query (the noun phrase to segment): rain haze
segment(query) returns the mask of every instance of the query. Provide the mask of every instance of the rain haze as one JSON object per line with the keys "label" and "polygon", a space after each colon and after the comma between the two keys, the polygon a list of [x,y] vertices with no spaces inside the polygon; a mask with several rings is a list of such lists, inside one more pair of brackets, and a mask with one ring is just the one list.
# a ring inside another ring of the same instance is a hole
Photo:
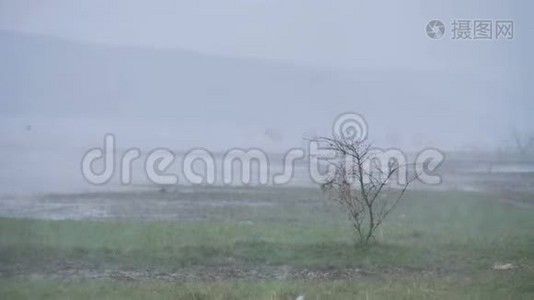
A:
{"label": "rain haze", "polygon": [[[232,149],[257,150],[266,153],[273,170],[283,170],[285,154],[292,149],[303,148],[307,154],[310,141],[332,135],[334,123],[347,112],[363,118],[368,129],[366,142],[382,149],[397,149],[412,159],[429,148],[446,158],[431,173],[440,175],[440,184],[427,185],[421,178],[407,190],[416,204],[429,194],[458,199],[495,195],[496,201],[530,208],[534,203],[534,103],[533,60],[534,46],[533,3],[529,1],[368,1],[270,0],[196,1],[0,1],[0,215],[7,229],[12,219],[73,221],[146,220],[193,224],[210,219],[210,211],[220,209],[236,218],[223,221],[259,223],[276,218],[264,212],[240,219],[249,206],[284,210],[283,197],[308,200],[295,219],[308,223],[306,212],[324,201],[319,185],[307,172],[307,156],[298,164],[295,179],[283,187],[273,187],[275,181],[260,187],[248,184],[225,186],[219,169],[216,187],[199,187],[181,177],[176,184],[147,180],[145,159],[154,149],[164,149],[177,154],[176,163],[166,172],[179,171],[182,159],[190,150],[201,149],[213,153],[220,169],[226,153]],[[114,135],[118,168],[120,155],[128,149],[139,149],[143,157],[133,164],[133,184],[121,182],[118,170],[106,184],[94,184],[83,173],[83,159],[91,148],[103,148],[106,134]],[[245,280],[252,269],[272,279],[287,271],[290,280],[309,280],[299,275],[302,268],[323,274],[326,287],[331,280],[353,280],[358,274],[330,278],[319,271],[327,267],[381,270],[390,266],[356,266],[344,261],[337,263],[309,264],[305,258],[296,262],[277,257],[239,266]],[[21,263],[9,255],[15,245],[0,241],[0,255],[7,263],[0,270],[0,281],[25,280],[52,268],[56,275],[40,278],[46,281],[72,280],[49,264],[12,274],[11,264]],[[187,273],[201,278],[230,276],[219,270],[235,265],[198,265],[182,257],[186,271],[151,268],[168,273],[172,281]],[[138,276],[139,266],[112,262],[112,268],[87,268],[75,276],[110,279],[109,270],[134,270],[135,280],[155,279],[150,275]],[[504,259],[499,266],[511,264],[520,279],[532,279],[533,255],[513,261]],[[282,286],[280,298],[306,297],[305,286]],[[477,20],[491,24],[490,38],[475,38]],[[481,278],[475,269],[449,270],[454,278]],[[428,31],[432,19],[444,23],[443,35],[433,39]],[[401,209],[385,227],[410,214],[410,204]],[[462,20],[470,23],[469,36],[458,36]],[[443,267],[433,260],[420,268],[432,272]],[[122,199],[130,199],[143,210],[123,207]],[[427,234],[417,227],[405,235],[413,237]],[[380,283],[366,278],[363,284],[366,289]],[[227,296],[240,298],[265,295],[244,293]],[[514,27],[497,29],[498,22],[511,22]],[[18,291],[17,286],[4,285],[0,291]],[[402,261],[397,269],[407,270],[414,266]],[[321,220],[331,220],[329,205]],[[372,236],[379,246],[389,240]],[[139,246],[103,244],[104,248]],[[400,237],[390,231],[391,245]],[[304,244],[328,243],[314,238]],[[532,232],[525,243],[532,251]],[[442,213],[446,224],[456,219]],[[524,221],[522,216],[501,217]],[[192,200],[210,198],[198,205]],[[274,226],[283,226],[286,215]],[[235,241],[251,237],[234,236]]]}
{"label": "rain haze", "polygon": [[[2,143],[6,147],[75,151],[71,147],[95,147],[101,145],[104,133],[115,133],[121,147],[166,147],[185,151],[193,147],[204,147],[219,151],[234,147],[255,147],[278,152],[301,145],[303,138],[329,132],[332,120],[342,111],[355,111],[364,115],[370,127],[370,137],[376,145],[414,150],[424,147],[438,147],[445,150],[495,150],[509,145],[512,130],[532,131],[532,86],[527,82],[532,64],[532,44],[526,38],[532,30],[527,13],[532,5],[523,2],[487,1],[431,3],[423,1],[379,3],[344,1],[329,3],[322,1],[166,1],[150,4],[140,1],[117,2],[111,5],[105,1],[76,2],[66,1],[5,1],[0,6],[1,71]],[[429,19],[453,20],[462,17],[514,19],[517,38],[513,41],[433,41],[424,34],[424,26]],[[77,168],[79,162],[61,157],[46,157],[47,163],[27,167],[33,169],[58,164],[67,169]],[[18,158],[8,157],[9,161],[22,159],[20,150],[14,150]],[[8,169],[3,169],[2,176],[16,176]]]}

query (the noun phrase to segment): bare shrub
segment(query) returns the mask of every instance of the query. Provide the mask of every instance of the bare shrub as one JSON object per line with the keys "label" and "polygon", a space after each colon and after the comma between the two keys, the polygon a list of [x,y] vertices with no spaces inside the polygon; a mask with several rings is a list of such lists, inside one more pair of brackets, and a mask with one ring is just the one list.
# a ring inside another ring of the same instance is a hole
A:
{"label": "bare shrub", "polygon": [[532,133],[522,132],[519,130],[514,128],[512,131],[512,136],[515,143],[516,149],[518,153],[523,155],[534,150],[534,134]]}
{"label": "bare shrub", "polygon": [[335,152],[337,159],[330,163],[335,167],[335,171],[321,186],[328,199],[339,204],[347,214],[360,243],[366,243],[375,239],[374,235],[377,229],[397,205],[403,196],[408,186],[415,177],[404,182],[393,180],[399,177],[399,169],[405,170],[403,163],[389,158],[384,162],[374,154],[370,144],[364,141],[355,141],[339,138],[322,138],[317,139],[321,143],[326,144],[326,148]]}

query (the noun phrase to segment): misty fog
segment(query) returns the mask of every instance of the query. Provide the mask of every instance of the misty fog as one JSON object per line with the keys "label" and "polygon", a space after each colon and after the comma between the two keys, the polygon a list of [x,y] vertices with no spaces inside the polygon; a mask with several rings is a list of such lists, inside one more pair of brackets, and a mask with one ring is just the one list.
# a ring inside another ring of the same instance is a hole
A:
{"label": "misty fog", "polygon": [[[82,179],[78,173],[81,156],[87,149],[101,146],[104,134],[115,133],[118,148],[137,147],[145,151],[160,146],[183,152],[197,146],[220,152],[235,147],[249,148],[254,147],[277,153],[302,144],[305,138],[329,134],[335,116],[348,111],[360,113],[367,119],[370,140],[379,147],[395,147],[410,151],[433,147],[443,150],[491,152],[514,147],[512,132],[528,133],[534,131],[531,72],[533,66],[531,41],[525,38],[533,30],[526,13],[532,4],[516,1],[475,1],[467,4],[462,1],[434,4],[422,1],[403,4],[391,1],[388,5],[342,1],[334,4],[321,1],[237,1],[223,4],[216,1],[146,4],[134,3],[126,9],[103,10],[104,1],[77,5],[59,1],[54,6],[18,1],[0,3],[0,95],[1,177],[7,191],[26,176],[32,182],[15,189],[20,192],[27,188],[52,184],[56,190]],[[434,18],[446,20],[470,16],[514,19],[517,37],[512,41],[469,41],[431,40],[424,33],[425,22]],[[400,7],[408,14],[397,14]]]}

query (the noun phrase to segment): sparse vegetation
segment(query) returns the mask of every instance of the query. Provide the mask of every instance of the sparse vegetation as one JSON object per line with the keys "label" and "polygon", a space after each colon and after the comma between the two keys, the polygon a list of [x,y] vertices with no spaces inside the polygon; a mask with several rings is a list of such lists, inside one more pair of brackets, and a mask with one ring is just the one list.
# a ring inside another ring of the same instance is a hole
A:
{"label": "sparse vegetation", "polygon": [[[260,207],[251,205],[216,207],[206,207],[197,213],[205,217],[176,221],[59,221],[0,218],[0,293],[8,299],[48,298],[55,299],[69,298],[135,299],[139,298],[224,299],[246,298],[267,299],[293,299],[302,294],[307,298],[368,299],[436,299],[469,298],[481,299],[526,298],[534,296],[534,247],[532,210],[504,204],[492,194],[465,192],[437,192],[407,191],[403,204],[390,214],[376,236],[379,243],[354,249],[351,233],[342,212],[332,205],[324,205],[318,189],[288,188],[279,189],[226,189],[195,193],[198,202],[213,198],[215,192],[222,199],[247,193],[247,199],[240,196],[238,200],[248,204],[258,200],[269,201],[273,205]],[[493,270],[494,263],[511,264],[518,267],[505,271]],[[156,192],[145,197],[160,197],[181,203],[170,195]],[[130,203],[119,198],[124,205]]]}
{"label": "sparse vegetation", "polygon": [[374,156],[370,144],[365,141],[352,140],[336,137],[332,138],[322,138],[318,140],[327,145],[327,149],[334,151],[339,159],[332,164],[335,169],[333,175],[321,186],[323,191],[327,194],[328,199],[339,204],[347,214],[353,228],[359,239],[360,243],[367,243],[374,238],[375,232],[400,201],[411,181],[403,182],[393,180],[395,175],[398,175],[402,162],[391,160],[381,162],[379,158]]}

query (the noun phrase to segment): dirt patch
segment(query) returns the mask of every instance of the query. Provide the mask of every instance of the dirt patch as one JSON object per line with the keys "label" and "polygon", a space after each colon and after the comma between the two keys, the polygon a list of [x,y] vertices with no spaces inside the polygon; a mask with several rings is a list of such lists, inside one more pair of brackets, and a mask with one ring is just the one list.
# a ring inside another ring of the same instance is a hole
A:
{"label": "dirt patch", "polygon": [[204,190],[200,192],[195,192],[187,189],[171,192],[163,192],[154,188],[154,190],[68,194],[49,194],[29,196],[5,196],[0,199],[0,217],[64,220],[167,220],[193,221],[205,219],[207,210],[213,209],[243,207],[259,207],[272,206],[278,204],[274,196],[270,199],[268,195],[258,200],[252,193],[244,195],[237,190]]}
{"label": "dirt patch", "polygon": [[409,276],[413,275],[426,276],[438,276],[443,274],[437,271],[394,269],[372,271],[368,271],[357,268],[323,268],[319,269],[307,268],[299,268],[283,266],[269,267],[268,266],[247,268],[235,267],[193,267],[181,269],[177,272],[169,273],[145,271],[111,270],[71,269],[64,269],[53,272],[40,273],[36,272],[28,273],[22,273],[0,274],[0,278],[31,280],[46,280],[79,281],[91,279],[97,279],[119,281],[138,281],[153,280],[187,282],[234,280],[347,280],[373,276],[377,277],[388,276]]}
{"label": "dirt patch", "polygon": [[514,207],[530,209],[534,208],[534,203],[530,202],[520,201],[522,200],[517,200],[506,198],[499,198],[497,202],[506,206],[510,206]]}

